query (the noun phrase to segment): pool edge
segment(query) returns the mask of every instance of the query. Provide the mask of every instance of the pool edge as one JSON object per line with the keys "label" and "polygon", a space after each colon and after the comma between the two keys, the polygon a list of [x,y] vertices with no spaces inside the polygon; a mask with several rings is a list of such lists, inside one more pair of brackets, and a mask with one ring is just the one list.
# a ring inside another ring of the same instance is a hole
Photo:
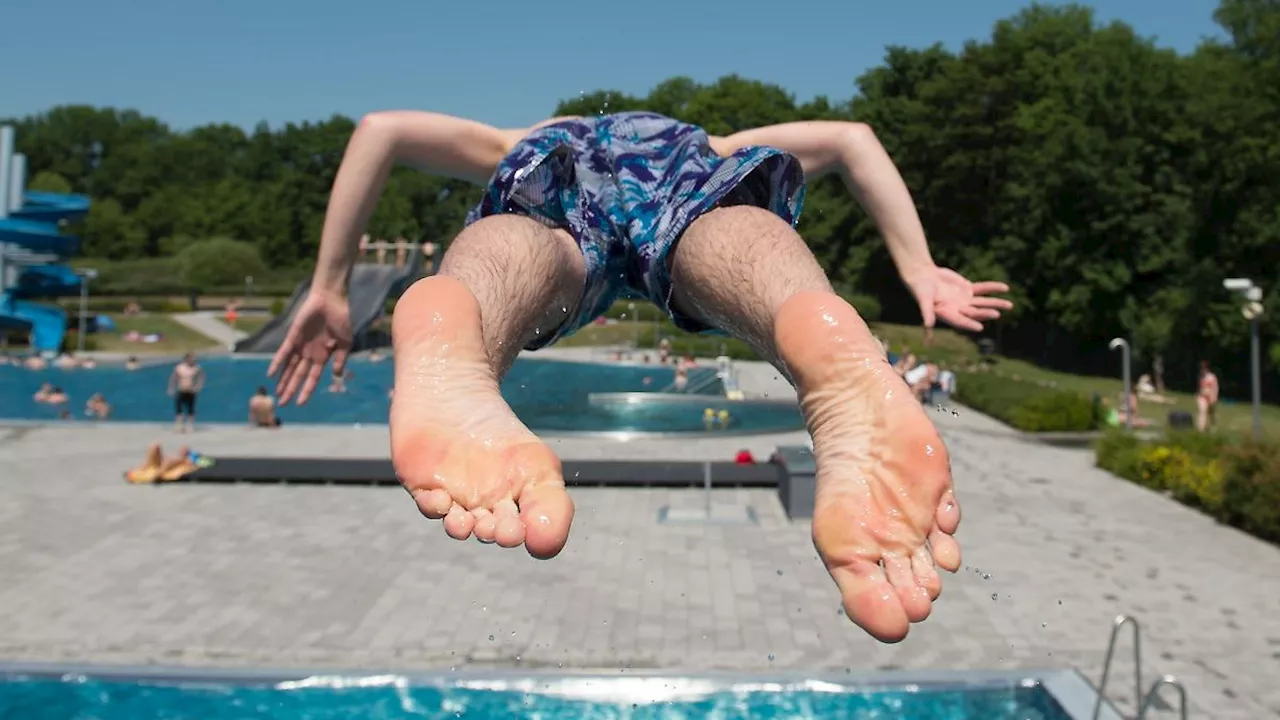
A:
{"label": "pool edge", "polygon": [[[616,682],[620,680],[652,680],[676,679],[719,687],[747,684],[781,684],[824,683],[843,688],[898,687],[905,685],[973,685],[1031,681],[1039,683],[1073,719],[1091,718],[1097,698],[1096,687],[1074,668],[1031,668],[1016,670],[919,670],[870,671],[857,673],[782,671],[773,673],[716,671],[682,672],[674,669],[630,670],[620,674],[616,669],[572,669],[520,668],[398,671],[394,670],[345,670],[322,668],[242,668],[142,665],[109,665],[24,662],[0,662],[0,681],[16,677],[59,679],[72,676],[109,681],[196,682],[239,684],[296,682],[312,678],[393,678],[410,685],[437,686],[445,684],[480,683],[551,680]],[[1103,701],[1099,720],[1124,720],[1109,702]]]}

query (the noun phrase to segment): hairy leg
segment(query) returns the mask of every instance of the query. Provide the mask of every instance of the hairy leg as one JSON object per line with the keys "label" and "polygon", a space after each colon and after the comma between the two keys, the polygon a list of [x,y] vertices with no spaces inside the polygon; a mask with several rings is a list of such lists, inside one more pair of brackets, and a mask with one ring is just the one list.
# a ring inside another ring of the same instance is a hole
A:
{"label": "hairy leg", "polygon": [[778,217],[758,208],[741,206],[716,209],[693,222],[677,245],[671,263],[673,302],[680,311],[744,339],[788,376],[797,389],[805,419],[814,441],[818,483],[813,524],[814,542],[838,587],[848,616],[881,641],[894,642],[906,636],[910,623],[926,619],[941,588],[935,564],[953,572],[959,565],[959,548],[952,536],[959,522],[946,449],[920,403],[887,361],[884,352],[856,311],[832,292],[829,282],[798,234]]}
{"label": "hairy leg", "polygon": [[451,245],[438,274],[415,283],[398,302],[393,318],[395,384],[390,421],[393,465],[424,516],[443,520],[447,534],[459,540],[472,536],[510,548],[522,544],[536,557],[553,557],[565,544],[574,509],[565,489],[559,460],[513,413],[499,392],[499,382],[524,346],[575,317],[584,279],[582,255],[572,237],[519,215],[488,217],[466,228]]}

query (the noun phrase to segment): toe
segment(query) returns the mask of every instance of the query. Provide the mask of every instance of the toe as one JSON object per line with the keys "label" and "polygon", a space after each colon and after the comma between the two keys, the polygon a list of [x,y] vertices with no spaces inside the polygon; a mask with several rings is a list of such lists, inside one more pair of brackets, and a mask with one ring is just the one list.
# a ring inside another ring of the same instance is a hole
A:
{"label": "toe", "polygon": [[905,638],[909,629],[909,620],[896,591],[886,578],[879,565],[865,560],[856,560],[846,565],[831,567],[830,572],[840,590],[845,611],[849,618],[874,637],[883,642],[896,643]]}
{"label": "toe", "polygon": [[912,570],[919,586],[925,589],[931,600],[936,600],[941,592],[941,579],[936,570],[933,558],[927,546],[922,545],[912,554],[911,561]]}
{"label": "toe", "polygon": [[570,526],[575,512],[573,503],[562,482],[546,482],[529,488],[520,496],[520,514],[524,529],[526,550],[535,558],[546,559],[556,556],[563,548],[568,538]]}
{"label": "toe", "polygon": [[451,537],[458,540],[466,540],[472,533],[476,524],[475,514],[466,510],[460,505],[454,504],[444,518],[444,527],[447,534]]}
{"label": "toe", "polygon": [[961,519],[960,509],[953,490],[948,489],[943,495],[939,503],[935,516],[935,520],[939,528],[947,534],[955,534]]}
{"label": "toe", "polygon": [[939,528],[935,528],[928,537],[932,556],[938,567],[951,572],[955,572],[959,569],[961,561],[960,547],[954,537]]}
{"label": "toe", "polygon": [[471,511],[475,519],[475,524],[473,530],[476,539],[485,543],[494,543],[496,536],[496,519],[492,513],[487,509],[483,508],[476,508]]}
{"label": "toe", "polygon": [[442,489],[437,489],[414,493],[414,498],[421,513],[429,519],[442,519],[449,513],[454,504],[452,499],[448,492]]}
{"label": "toe", "polygon": [[495,520],[495,539],[498,545],[508,548],[517,547],[525,541],[525,529],[519,516],[519,512],[514,501],[507,499],[496,504],[493,512]]}
{"label": "toe", "polygon": [[931,600],[927,590],[918,583],[913,569],[911,557],[904,555],[885,556],[884,565],[886,578],[895,590],[908,620],[913,623],[920,622],[927,618],[931,611]]}

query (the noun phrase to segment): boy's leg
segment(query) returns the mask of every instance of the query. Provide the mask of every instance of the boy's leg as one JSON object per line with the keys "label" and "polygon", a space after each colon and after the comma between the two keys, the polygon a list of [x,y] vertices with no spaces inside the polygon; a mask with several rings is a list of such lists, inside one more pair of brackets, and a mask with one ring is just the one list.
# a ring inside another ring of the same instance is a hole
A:
{"label": "boy's leg", "polygon": [[878,639],[891,642],[905,638],[910,624],[926,618],[941,587],[935,564],[953,572],[959,565],[959,548],[952,536],[959,521],[947,451],[921,404],[887,361],[883,351],[854,309],[833,293],[826,276],[798,234],[777,215],[750,205],[714,209],[689,225],[670,256],[672,305],[679,313],[742,338],[785,373],[796,386],[817,459],[817,493],[813,524],[814,543],[838,586],[848,616]]}
{"label": "boy's leg", "polygon": [[400,479],[426,517],[443,520],[447,533],[458,540],[472,536],[510,548],[524,543],[532,556],[551,557],[563,549],[574,508],[565,490],[559,459],[517,419],[499,392],[499,382],[523,347],[555,333],[563,324],[577,322],[578,305],[584,289],[584,261],[576,241],[565,231],[552,229],[524,216],[500,215],[479,220],[462,231],[448,249],[438,275],[418,281],[399,299],[393,317],[395,381],[390,420],[392,461]]}

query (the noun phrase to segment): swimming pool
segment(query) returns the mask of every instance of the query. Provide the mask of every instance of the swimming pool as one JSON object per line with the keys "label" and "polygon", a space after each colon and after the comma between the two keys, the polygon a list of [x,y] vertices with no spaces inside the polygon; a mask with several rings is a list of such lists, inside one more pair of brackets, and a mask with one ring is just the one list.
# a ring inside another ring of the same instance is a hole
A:
{"label": "swimming pool", "polygon": [[[152,672],[140,668],[139,675],[0,672],[0,716],[45,719],[145,720],[184,717],[212,720],[268,717],[283,720],[324,720],[353,717],[391,720],[421,718],[567,720],[571,718],[647,720],[774,720],[920,718],[935,720],[1073,720],[1091,715],[1094,694],[1086,681],[1071,671],[1051,671],[1032,676],[1006,673],[938,673],[930,677],[869,677],[855,683],[848,679],[706,677],[702,678],[611,675],[528,676],[461,673],[433,677],[379,676],[276,676],[260,674],[210,676],[193,670]],[[1102,717],[1113,720],[1119,717],[1104,706]]]}
{"label": "swimming pool", "polygon": [[[519,358],[504,380],[501,391],[518,416],[533,430],[546,433],[620,432],[653,433],[774,433],[802,428],[800,413],[793,403],[731,401],[725,398],[714,368],[694,368],[689,375],[689,388],[699,388],[693,397],[658,393],[674,383],[672,367]],[[123,367],[106,365],[93,369],[31,371],[11,365],[0,366],[0,418],[19,420],[56,420],[60,409],[33,401],[32,396],[45,381],[61,388],[71,397],[67,407],[73,418],[84,422],[83,404],[94,392],[102,392],[113,406],[112,421],[157,422],[173,419],[173,401],[165,394],[172,363],[162,363],[127,372]],[[279,414],[285,424],[385,424],[394,371],[391,361],[371,362],[362,358],[350,361],[346,393],[327,392],[328,377],[306,406],[283,408]],[[258,386],[268,385],[266,357],[223,356],[200,359],[208,377],[196,411],[201,423],[247,423],[247,401]],[[641,395],[641,401],[620,403],[607,400],[620,394]],[[714,423],[705,422],[708,408],[716,418]],[[722,423],[720,410],[727,412]]]}

